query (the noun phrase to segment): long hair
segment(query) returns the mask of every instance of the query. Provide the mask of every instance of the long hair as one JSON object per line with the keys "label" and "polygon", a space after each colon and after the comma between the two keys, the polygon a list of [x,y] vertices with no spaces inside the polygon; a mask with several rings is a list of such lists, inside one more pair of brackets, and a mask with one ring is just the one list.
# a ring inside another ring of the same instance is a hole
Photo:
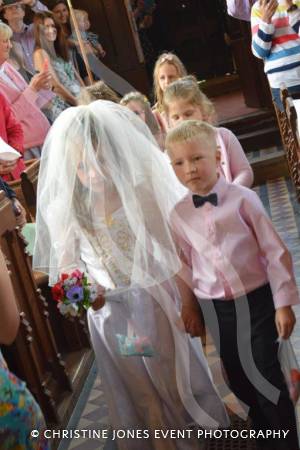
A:
{"label": "long hair", "polygon": [[184,99],[188,103],[198,106],[201,110],[203,116],[203,120],[211,124],[216,123],[216,113],[215,108],[212,102],[200,89],[197,80],[194,76],[187,76],[173,82],[169,85],[165,91],[163,99],[163,108],[164,112],[168,115],[169,109],[169,104],[174,101]]}
{"label": "long hair", "polygon": [[[72,29],[70,17],[70,13],[66,24],[61,24],[63,31],[65,34],[66,38],[68,38],[72,33]],[[52,3],[50,8],[52,13],[56,6],[58,6],[59,4],[63,4],[69,12],[69,8],[67,2],[63,0],[55,0],[53,4]]]}
{"label": "long hair", "polygon": [[43,43],[45,39],[43,35],[43,28],[45,20],[49,18],[53,20],[54,23],[57,30],[57,37],[54,43],[55,53],[67,62],[70,60],[69,53],[69,47],[64,33],[61,25],[57,21],[54,16],[49,10],[44,12],[40,12],[35,14],[34,19],[34,35],[36,46],[35,44],[35,49],[43,49],[44,46]]}
{"label": "long hair", "polygon": [[155,64],[153,75],[154,87],[154,94],[155,100],[157,104],[157,109],[161,112],[162,108],[163,98],[163,92],[159,84],[158,74],[159,70],[162,65],[167,64],[173,65],[176,69],[178,73],[178,78],[182,78],[188,74],[184,65],[177,55],[173,53],[169,52],[168,53],[164,53],[160,55]]}

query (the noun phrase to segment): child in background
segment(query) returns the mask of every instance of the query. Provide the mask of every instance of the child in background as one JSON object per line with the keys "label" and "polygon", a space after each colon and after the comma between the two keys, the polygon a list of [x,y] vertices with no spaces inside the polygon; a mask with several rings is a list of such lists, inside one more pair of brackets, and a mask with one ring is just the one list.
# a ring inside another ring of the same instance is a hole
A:
{"label": "child in background", "polygon": [[87,105],[94,101],[99,100],[105,100],[110,101],[114,103],[120,103],[120,98],[116,92],[114,91],[102,81],[99,81],[91,85],[83,88],[82,87],[80,94],[78,98],[78,105]]}
{"label": "child in background", "polygon": [[166,132],[168,128],[167,122],[163,108],[163,102],[164,92],[169,84],[178,79],[183,77],[187,75],[187,72],[182,62],[175,54],[171,53],[162,53],[157,60],[155,65],[153,74],[155,103],[153,110],[159,124],[162,132]]}
{"label": "child in background", "polygon": [[271,89],[274,100],[280,110],[284,110],[280,96],[280,87],[283,82],[285,84],[290,94],[300,93],[300,39],[299,35],[300,15],[300,1],[286,0],[261,0],[254,3],[251,12],[252,51],[255,56],[263,60],[264,64],[264,70],[267,76]]}
{"label": "child in background", "polygon": [[161,133],[159,125],[155,116],[151,110],[150,104],[148,100],[144,95],[139,92],[130,92],[124,96],[120,102],[120,104],[128,108],[141,118],[147,125],[151,131],[158,143],[161,149],[163,148],[164,142],[164,135]]}
{"label": "child in background", "polygon": [[[81,33],[81,36],[85,44],[87,52],[94,53],[97,57],[104,58],[106,53],[99,41],[99,38],[97,34],[88,31],[90,28],[90,23],[87,11],[79,9],[74,9],[74,13],[77,21],[78,27]],[[71,42],[77,43],[77,37],[74,29],[71,36]]]}
{"label": "child in background", "polygon": [[[171,128],[183,121],[190,119],[202,120],[213,124],[216,115],[213,104],[207,97],[198,87],[197,81],[194,77],[188,76],[172,83],[166,88],[163,99],[163,106],[169,124]],[[223,174],[227,181],[243,185],[247,187],[251,187],[253,182],[253,171],[237,138],[230,130],[222,127],[215,128],[218,146],[220,150],[221,156],[220,170]]]}
{"label": "child in background", "polygon": [[217,171],[220,160],[215,128],[201,121],[190,120],[180,124],[167,134],[166,145],[176,176],[189,191],[185,197],[177,203],[171,214],[171,222],[177,243],[182,254],[183,267],[177,279],[182,301],[182,317],[187,331],[193,336],[201,335],[203,325],[198,309],[200,303],[204,318],[218,349],[230,382],[230,386],[237,397],[250,407],[249,414],[252,419],[255,430],[289,430],[285,439],[267,439],[270,450],[299,450],[294,409],[283,376],[278,359],[278,335],[285,340],[291,335],[295,322],[295,317],[291,306],[300,303],[293,271],[291,256],[275,230],[258,197],[253,191],[237,184],[228,183]]}

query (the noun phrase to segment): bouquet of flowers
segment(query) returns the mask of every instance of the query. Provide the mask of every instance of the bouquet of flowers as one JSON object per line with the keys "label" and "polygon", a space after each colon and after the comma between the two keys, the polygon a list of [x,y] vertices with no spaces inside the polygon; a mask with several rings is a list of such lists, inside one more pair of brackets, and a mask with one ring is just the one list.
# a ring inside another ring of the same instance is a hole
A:
{"label": "bouquet of flowers", "polygon": [[57,304],[59,310],[62,315],[72,317],[79,317],[85,310],[89,308],[99,295],[98,286],[90,284],[86,275],[78,270],[76,270],[70,274],[61,274],[60,280],[52,287],[52,295]]}

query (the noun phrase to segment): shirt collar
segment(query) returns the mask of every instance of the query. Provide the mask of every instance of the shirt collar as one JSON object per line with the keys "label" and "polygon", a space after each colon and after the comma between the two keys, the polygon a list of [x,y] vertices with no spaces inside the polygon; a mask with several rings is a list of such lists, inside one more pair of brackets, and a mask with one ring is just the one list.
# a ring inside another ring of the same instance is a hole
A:
{"label": "shirt collar", "polygon": [[15,36],[20,36],[25,32],[26,32],[29,27],[29,25],[26,25],[24,22],[21,30],[22,31],[16,32],[14,31],[13,33],[15,38]]}
{"label": "shirt collar", "polygon": [[[205,195],[208,195],[212,193],[216,193],[218,197],[218,204],[222,204],[221,203],[225,195],[229,185],[225,178],[222,174],[221,175],[220,173],[217,181],[213,188]],[[194,193],[190,191],[188,195],[189,200],[192,201],[192,197],[194,194]]]}

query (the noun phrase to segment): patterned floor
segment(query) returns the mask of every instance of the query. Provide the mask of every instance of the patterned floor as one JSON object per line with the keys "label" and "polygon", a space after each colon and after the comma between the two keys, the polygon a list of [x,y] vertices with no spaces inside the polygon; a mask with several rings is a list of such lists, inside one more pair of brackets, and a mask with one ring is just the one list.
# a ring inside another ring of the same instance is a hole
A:
{"label": "patterned floor", "polygon": [[[272,219],[277,230],[293,255],[295,270],[298,285],[300,289],[300,239],[299,235],[300,227],[300,207],[296,201],[291,182],[282,178],[268,182],[266,185],[260,186],[254,189],[259,195]],[[69,429],[94,430],[109,430],[109,423],[107,406],[105,404],[101,381],[97,375],[96,368],[93,367],[69,424]],[[80,450],[116,450],[115,444],[108,439],[81,439],[65,440],[60,443],[59,450],[75,449]],[[207,446],[207,450],[237,449],[250,450],[255,449],[255,444],[248,441],[240,442],[236,440],[224,442],[224,440],[214,440]],[[298,322],[294,331],[292,341],[300,365],[300,307],[296,307],[295,311],[298,318]],[[220,393],[230,408],[236,410],[237,406],[232,395],[227,395],[223,386],[216,380]],[[208,359],[213,372],[216,359],[213,346],[209,344],[207,348]],[[238,423],[233,426],[235,428],[240,424]],[[300,405],[298,411],[300,418]]]}

